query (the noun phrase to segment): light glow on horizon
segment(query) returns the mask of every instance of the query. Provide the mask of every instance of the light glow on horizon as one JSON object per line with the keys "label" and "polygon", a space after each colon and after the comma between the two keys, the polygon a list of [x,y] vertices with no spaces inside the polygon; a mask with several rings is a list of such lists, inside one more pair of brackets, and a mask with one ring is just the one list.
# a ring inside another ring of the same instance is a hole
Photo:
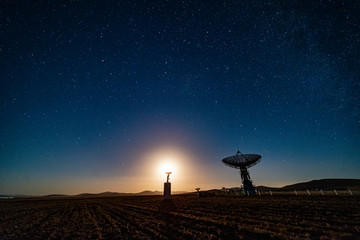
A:
{"label": "light glow on horizon", "polygon": [[159,171],[159,172],[164,173],[168,172],[175,173],[177,170],[177,166],[176,162],[173,158],[169,157],[164,157],[164,159],[159,162],[159,167],[158,165]]}
{"label": "light glow on horizon", "polygon": [[166,172],[172,172],[170,176],[170,181],[174,183],[174,189],[179,190],[188,189],[186,179],[188,178],[191,171],[191,163],[192,155],[184,150],[178,147],[170,146],[166,146],[162,145],[148,150],[142,157],[144,165],[143,165],[146,170],[144,173],[144,177],[146,176],[148,186],[149,185],[153,185],[152,189],[162,189],[162,183],[166,181]]}

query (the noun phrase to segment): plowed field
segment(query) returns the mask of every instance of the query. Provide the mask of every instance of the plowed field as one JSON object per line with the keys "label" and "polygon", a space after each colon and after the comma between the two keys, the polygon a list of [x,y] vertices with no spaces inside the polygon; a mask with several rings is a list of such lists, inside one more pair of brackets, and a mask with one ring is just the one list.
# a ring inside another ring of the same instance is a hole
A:
{"label": "plowed field", "polygon": [[272,197],[206,197],[200,198],[195,195],[181,195],[173,197],[173,202],[176,208],[172,211],[159,213],[158,208],[162,199],[160,196],[69,198],[44,198],[0,200],[0,239],[360,239],[360,197],[354,197],[288,196]]}

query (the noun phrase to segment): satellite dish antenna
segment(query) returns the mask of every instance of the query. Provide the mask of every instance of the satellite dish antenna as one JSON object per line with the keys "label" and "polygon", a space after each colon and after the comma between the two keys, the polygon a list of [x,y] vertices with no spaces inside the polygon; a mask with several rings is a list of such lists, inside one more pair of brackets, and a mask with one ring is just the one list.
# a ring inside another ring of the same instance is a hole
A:
{"label": "satellite dish antenna", "polygon": [[173,172],[165,172],[167,175],[167,182],[169,182],[170,176],[170,174]]}
{"label": "satellite dish antenna", "polygon": [[261,158],[261,155],[255,154],[242,154],[239,150],[236,155],[224,158],[222,161],[225,165],[238,169],[240,169],[240,173],[242,181],[244,188],[245,194],[255,194],[255,190],[249,175],[248,168],[253,166],[260,162]]}
{"label": "satellite dish antenna", "polygon": [[170,174],[173,172],[165,172],[167,175],[167,180],[164,184],[164,199],[170,199],[171,197],[171,183],[169,182],[170,178]]}

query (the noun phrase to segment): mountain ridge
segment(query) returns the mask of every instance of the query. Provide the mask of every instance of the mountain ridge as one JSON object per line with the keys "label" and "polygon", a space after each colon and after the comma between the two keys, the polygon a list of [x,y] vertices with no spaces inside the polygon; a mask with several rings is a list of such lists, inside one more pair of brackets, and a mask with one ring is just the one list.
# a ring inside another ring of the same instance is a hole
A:
{"label": "mountain ridge", "polygon": [[[267,191],[271,190],[276,191],[276,190],[281,191],[305,190],[318,189],[355,189],[360,189],[360,179],[351,179],[333,178],[328,179],[323,179],[313,180],[282,186],[284,187],[277,187],[257,186],[256,189],[262,191]],[[83,193],[71,195],[63,194],[51,194],[40,196],[33,195],[13,194],[8,195],[6,194],[0,194],[0,198],[6,198],[11,197],[15,198],[38,197],[77,197],[100,196],[135,196],[158,195],[162,195],[162,191],[154,190],[156,191],[146,190],[136,193],[125,193],[113,192],[109,191],[98,193]],[[183,191],[173,191],[172,194],[184,194],[189,192]],[[213,191],[217,191],[220,189],[213,189]]]}

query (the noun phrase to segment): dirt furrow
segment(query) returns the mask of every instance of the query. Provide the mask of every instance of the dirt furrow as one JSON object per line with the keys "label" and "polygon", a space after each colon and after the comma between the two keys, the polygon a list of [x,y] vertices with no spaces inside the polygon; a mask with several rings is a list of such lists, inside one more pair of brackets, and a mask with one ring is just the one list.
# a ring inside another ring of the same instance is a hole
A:
{"label": "dirt furrow", "polygon": [[96,213],[97,218],[98,216],[98,220],[101,224],[102,228],[102,234],[105,239],[129,239],[131,235],[128,224],[124,219],[120,218],[115,218],[111,216],[110,215],[103,207],[100,203],[95,203]]}
{"label": "dirt furrow", "polygon": [[[242,230],[242,231],[238,233],[238,228],[236,224],[227,225],[226,223],[203,217],[187,214],[182,214],[177,212],[173,212],[165,214],[159,212],[145,207],[140,207],[123,203],[121,211],[127,215],[133,216],[132,221],[140,225],[145,225],[143,219],[149,219],[149,216],[156,216],[151,222],[149,227],[144,227],[145,229],[154,228],[159,232],[161,232],[164,237],[171,235],[179,239],[199,239],[219,237],[219,236],[226,237],[231,237],[223,234],[227,232],[232,232],[232,237],[238,234],[239,236],[254,234],[251,232]],[[269,234],[257,234],[257,238],[269,237]],[[152,222],[157,222],[160,224],[153,226]],[[227,231],[222,231],[219,229],[227,229]]]}
{"label": "dirt furrow", "polygon": [[212,197],[202,198],[187,195],[173,197],[176,210],[169,212],[159,212],[157,208],[162,200],[160,196],[138,197],[102,197],[76,198],[22,199],[11,201],[0,201],[0,239],[307,239],[360,239],[359,197],[327,198],[292,197],[262,198],[230,198]]}
{"label": "dirt furrow", "polygon": [[131,239],[159,239],[161,238],[156,238],[153,233],[143,226],[145,221],[151,221],[150,219],[146,218],[139,218],[138,213],[134,212],[131,212],[127,211],[119,206],[113,207],[115,206],[108,206],[104,205],[103,208],[110,217],[115,220],[120,221],[122,226],[126,226],[130,235],[129,235]]}
{"label": "dirt furrow", "polygon": [[76,204],[72,203],[74,204],[69,204],[65,206],[64,205],[64,210],[60,215],[56,216],[53,220],[49,225],[50,225],[49,229],[51,229],[51,231],[47,237],[48,239],[59,238],[63,238],[67,236],[64,236],[67,231],[67,226],[68,222],[72,215],[75,207],[76,207]]}

